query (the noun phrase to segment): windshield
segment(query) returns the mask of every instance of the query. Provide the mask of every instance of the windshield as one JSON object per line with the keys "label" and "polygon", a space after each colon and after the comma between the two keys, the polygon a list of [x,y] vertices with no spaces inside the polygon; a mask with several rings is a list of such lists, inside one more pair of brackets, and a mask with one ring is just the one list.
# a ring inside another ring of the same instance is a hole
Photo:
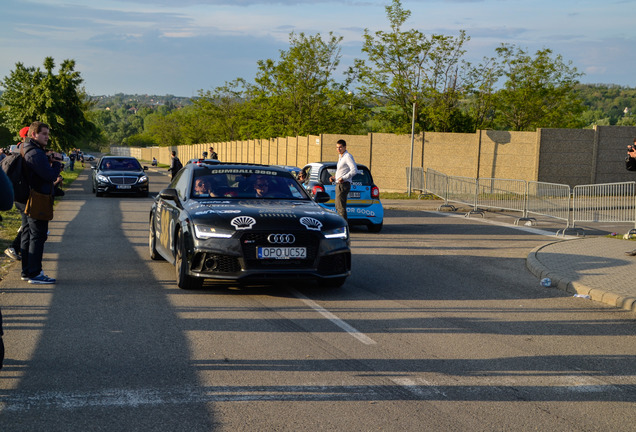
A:
{"label": "windshield", "polygon": [[304,190],[298,183],[291,174],[270,170],[266,168],[208,168],[195,171],[190,194],[191,198],[211,198],[218,197],[244,199],[310,199]]}
{"label": "windshield", "polygon": [[109,158],[101,161],[100,170],[107,170],[130,171],[138,171],[142,170],[141,166],[137,160],[133,158]]}

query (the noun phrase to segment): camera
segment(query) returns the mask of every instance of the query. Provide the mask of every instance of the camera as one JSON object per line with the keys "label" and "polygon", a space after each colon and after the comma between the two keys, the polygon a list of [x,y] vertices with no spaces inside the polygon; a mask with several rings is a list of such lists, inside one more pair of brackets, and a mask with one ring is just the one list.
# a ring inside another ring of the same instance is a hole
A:
{"label": "camera", "polygon": [[48,154],[51,161],[55,161],[62,162],[63,160],[63,156],[59,153],[55,152],[52,152]]}

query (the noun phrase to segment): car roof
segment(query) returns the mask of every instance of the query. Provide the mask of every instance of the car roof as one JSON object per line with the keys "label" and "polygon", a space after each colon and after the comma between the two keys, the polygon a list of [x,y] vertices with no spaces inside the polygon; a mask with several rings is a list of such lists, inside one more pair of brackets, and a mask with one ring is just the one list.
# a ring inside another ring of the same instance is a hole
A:
{"label": "car roof", "polygon": [[[210,164],[210,167],[218,168],[221,164],[225,169],[234,169],[257,168],[266,168],[267,170],[290,174],[288,170],[284,169],[277,165],[272,165],[249,163],[221,162],[217,162],[219,163]],[[207,165],[203,163],[201,164],[189,164],[185,166],[187,167],[193,166],[191,167],[195,168]]]}

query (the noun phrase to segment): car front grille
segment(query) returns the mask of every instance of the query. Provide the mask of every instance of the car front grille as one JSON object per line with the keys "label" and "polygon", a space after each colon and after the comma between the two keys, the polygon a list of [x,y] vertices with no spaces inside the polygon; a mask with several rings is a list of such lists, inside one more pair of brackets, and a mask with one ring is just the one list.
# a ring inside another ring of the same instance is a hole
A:
{"label": "car front grille", "polygon": [[[246,232],[241,237],[241,244],[247,269],[270,269],[275,268],[279,269],[286,268],[295,269],[312,267],[317,255],[319,246],[320,238],[320,234],[307,231],[270,231],[266,232]],[[287,247],[305,247],[307,252],[306,259],[257,259],[257,247],[262,246],[268,247],[277,246],[268,242],[267,237],[271,234],[293,234],[296,241],[292,244],[279,245]]]}
{"label": "car front grille", "polygon": [[109,179],[112,184],[119,185],[132,185],[136,183],[138,179],[138,177],[132,176],[110,176]]}

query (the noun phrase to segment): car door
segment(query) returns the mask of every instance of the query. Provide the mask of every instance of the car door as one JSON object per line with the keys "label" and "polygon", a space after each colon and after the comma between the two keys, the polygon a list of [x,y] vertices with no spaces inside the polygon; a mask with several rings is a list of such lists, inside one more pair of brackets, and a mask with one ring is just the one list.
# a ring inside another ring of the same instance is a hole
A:
{"label": "car door", "polygon": [[171,183],[169,187],[176,190],[179,203],[169,199],[158,198],[155,213],[155,227],[157,239],[157,249],[161,255],[170,261],[173,261],[175,257],[174,238],[176,225],[183,207],[182,204],[187,200],[189,188],[191,170],[181,170]]}

